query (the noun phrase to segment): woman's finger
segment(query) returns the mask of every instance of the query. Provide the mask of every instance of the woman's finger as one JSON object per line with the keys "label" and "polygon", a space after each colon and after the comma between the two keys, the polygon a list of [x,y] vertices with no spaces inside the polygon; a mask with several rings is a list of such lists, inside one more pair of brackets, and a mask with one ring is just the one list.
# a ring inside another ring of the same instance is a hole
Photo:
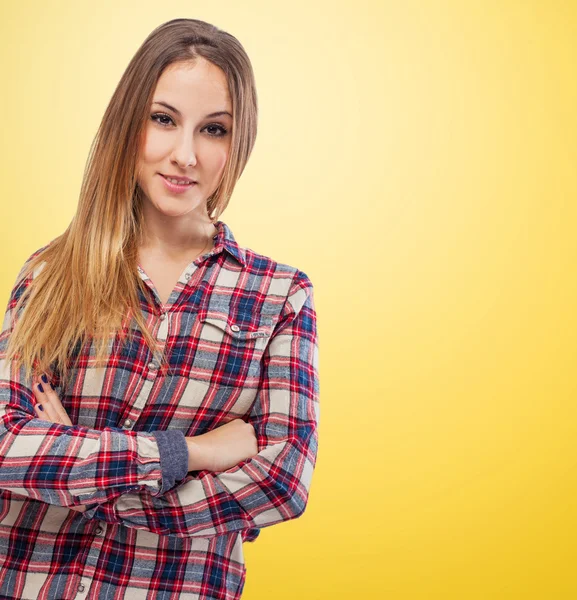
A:
{"label": "woman's finger", "polygon": [[32,388],[37,403],[35,407],[35,411],[39,418],[56,423],[62,423],[61,417],[52,404],[44,383],[35,379]]}
{"label": "woman's finger", "polygon": [[44,388],[41,383],[34,382],[32,388],[35,397],[36,403],[34,408],[38,418],[52,422],[60,422],[59,418],[50,405],[50,403],[44,391],[40,387]]}
{"label": "woman's finger", "polygon": [[58,421],[53,420],[55,419],[50,418],[43,404],[39,401],[34,407],[35,412],[37,417],[40,419],[51,422],[60,422]]}
{"label": "woman's finger", "polygon": [[44,392],[49,402],[51,407],[59,417],[61,423],[68,425],[73,425],[66,410],[62,404],[57,394],[51,385],[46,375],[41,376]]}

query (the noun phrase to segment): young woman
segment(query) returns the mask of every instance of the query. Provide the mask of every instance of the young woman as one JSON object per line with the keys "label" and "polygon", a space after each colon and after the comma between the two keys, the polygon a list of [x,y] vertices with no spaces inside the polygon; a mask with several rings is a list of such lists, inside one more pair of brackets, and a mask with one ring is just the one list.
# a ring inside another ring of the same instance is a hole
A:
{"label": "young woman", "polygon": [[32,254],[22,268],[11,293],[0,338],[0,599],[235,599],[241,596],[246,574],[242,542],[255,540],[261,528],[299,517],[306,507],[317,454],[319,413],[318,346],[312,283],[304,272],[240,246],[220,217],[251,153],[257,132],[257,97],[251,64],[238,39],[198,19],[175,19],[156,28],[133,57],[113,95],[91,149],[76,213],[66,232]]}

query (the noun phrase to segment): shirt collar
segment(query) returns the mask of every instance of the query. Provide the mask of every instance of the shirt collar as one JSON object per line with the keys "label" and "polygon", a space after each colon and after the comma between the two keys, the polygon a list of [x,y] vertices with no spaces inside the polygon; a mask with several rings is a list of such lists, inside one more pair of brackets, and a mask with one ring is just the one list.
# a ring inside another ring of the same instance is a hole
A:
{"label": "shirt collar", "polygon": [[215,249],[221,246],[239,262],[243,267],[246,266],[246,251],[238,245],[230,228],[224,221],[219,220],[213,223],[217,229],[215,244]]}

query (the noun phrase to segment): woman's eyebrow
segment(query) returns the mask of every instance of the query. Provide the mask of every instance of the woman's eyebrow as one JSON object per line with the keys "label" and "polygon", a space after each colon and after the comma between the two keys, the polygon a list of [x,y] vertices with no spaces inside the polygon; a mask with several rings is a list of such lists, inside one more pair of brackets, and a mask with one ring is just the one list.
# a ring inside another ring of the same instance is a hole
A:
{"label": "woman's eyebrow", "polygon": [[[179,116],[182,116],[179,110],[167,103],[162,101],[156,101],[152,104],[158,104],[163,106],[167,108],[172,111]],[[227,111],[218,111],[209,114],[204,118],[212,118],[217,117],[223,115],[228,115],[232,117],[231,113]]]}

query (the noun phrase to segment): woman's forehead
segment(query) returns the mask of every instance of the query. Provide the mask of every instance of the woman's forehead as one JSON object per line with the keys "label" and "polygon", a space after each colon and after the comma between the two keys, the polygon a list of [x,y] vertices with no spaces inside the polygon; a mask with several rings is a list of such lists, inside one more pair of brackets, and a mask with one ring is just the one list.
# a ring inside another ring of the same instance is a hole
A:
{"label": "woman's forehead", "polygon": [[232,114],[232,105],[225,73],[218,67],[208,61],[202,60],[193,65],[189,63],[171,65],[161,75],[156,85],[152,102],[162,102],[171,106],[182,112],[186,111],[192,113],[226,111]]}

